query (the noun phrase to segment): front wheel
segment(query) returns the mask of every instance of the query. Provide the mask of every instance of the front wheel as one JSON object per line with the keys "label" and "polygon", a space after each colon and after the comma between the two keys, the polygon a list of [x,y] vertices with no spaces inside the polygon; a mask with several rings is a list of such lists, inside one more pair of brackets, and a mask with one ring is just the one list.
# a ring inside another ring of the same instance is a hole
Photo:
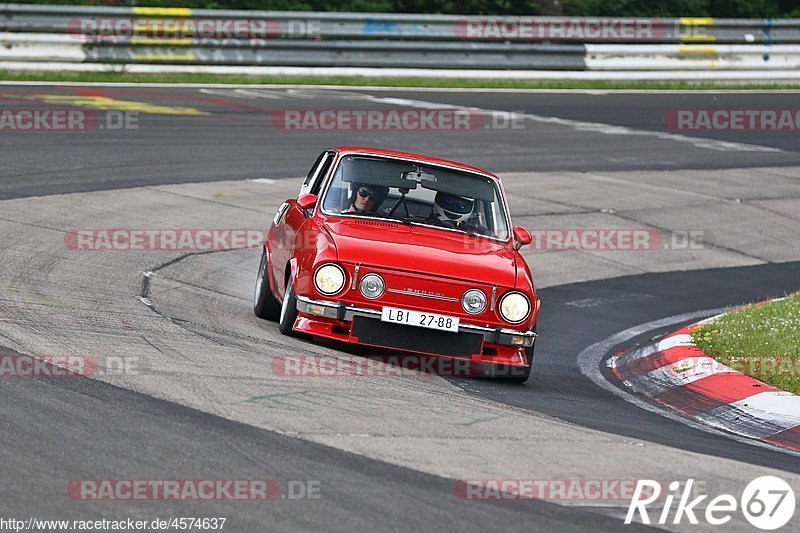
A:
{"label": "front wheel", "polygon": [[262,256],[254,291],[253,299],[254,311],[255,315],[261,318],[275,321],[279,319],[281,308],[281,304],[273,295],[269,278],[267,253],[264,249]]}
{"label": "front wheel", "polygon": [[498,381],[509,383],[525,383],[529,378],[532,370],[534,351],[534,346],[525,348],[525,352],[528,365],[527,367],[522,367],[506,365],[496,365],[493,369],[493,377]]}
{"label": "front wheel", "polygon": [[297,300],[293,286],[293,278],[290,277],[284,292],[284,297],[280,308],[279,327],[279,331],[283,334],[289,336],[299,336],[292,328],[298,316],[297,305]]}

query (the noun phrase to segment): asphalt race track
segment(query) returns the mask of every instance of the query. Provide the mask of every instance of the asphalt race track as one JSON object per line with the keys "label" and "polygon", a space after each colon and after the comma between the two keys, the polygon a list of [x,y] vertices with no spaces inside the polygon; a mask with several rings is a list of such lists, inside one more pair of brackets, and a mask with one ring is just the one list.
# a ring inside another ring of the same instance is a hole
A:
{"label": "asphalt race track", "polygon": [[[798,93],[633,93],[459,92],[367,89],[71,87],[0,85],[0,111],[62,108],[133,113],[137,127],[83,131],[0,131],[0,345],[6,353],[91,355],[102,363],[129,358],[137,370],[67,378],[0,379],[3,477],[0,492],[4,516],[72,519],[109,518],[227,517],[231,531],[298,530],[482,531],[521,528],[549,531],[615,531],[646,527],[622,524],[626,502],[600,506],[574,501],[475,502],[454,496],[455,479],[699,479],[712,494],[737,493],[755,476],[778,475],[800,490],[799,456],[695,428],[636,406],[592,382],[582,371],[588,348],[629,329],[624,341],[607,345],[600,358],[665,333],[714,310],[800,291],[800,147],[796,132],[670,130],[663,118],[678,109],[793,109]],[[533,378],[523,387],[449,376],[318,378],[275,374],[275,359],[294,356],[358,360],[365,352],[280,336],[275,324],[254,318],[250,295],[260,256],[253,250],[82,252],[65,246],[65,235],[73,228],[265,228],[280,202],[292,196],[319,151],[331,145],[374,145],[444,156],[488,169],[503,177],[515,222],[531,228],[646,227],[667,236],[686,231],[702,231],[701,247],[664,246],[652,251],[525,252],[543,301]],[[285,497],[298,480],[319,485],[319,498],[280,498],[268,502],[80,501],[67,494],[70,481],[84,479],[159,479],[274,479]],[[523,114],[519,127],[482,127],[473,131],[287,131],[276,125],[276,113],[292,110],[441,109],[471,107],[493,120],[507,112]],[[733,531],[752,531],[740,514],[727,527]],[[668,524],[670,530],[704,530]]]}

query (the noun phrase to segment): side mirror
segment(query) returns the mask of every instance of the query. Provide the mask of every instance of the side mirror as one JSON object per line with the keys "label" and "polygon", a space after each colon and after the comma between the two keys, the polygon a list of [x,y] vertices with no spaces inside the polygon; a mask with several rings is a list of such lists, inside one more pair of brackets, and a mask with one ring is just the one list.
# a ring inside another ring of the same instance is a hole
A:
{"label": "side mirror", "polygon": [[298,207],[304,211],[309,210],[314,208],[318,200],[317,195],[313,194],[304,194],[298,198],[297,203]]}
{"label": "side mirror", "polygon": [[513,229],[513,236],[516,243],[515,249],[519,250],[523,245],[529,245],[532,241],[532,237],[529,231],[525,227],[521,226],[515,226]]}

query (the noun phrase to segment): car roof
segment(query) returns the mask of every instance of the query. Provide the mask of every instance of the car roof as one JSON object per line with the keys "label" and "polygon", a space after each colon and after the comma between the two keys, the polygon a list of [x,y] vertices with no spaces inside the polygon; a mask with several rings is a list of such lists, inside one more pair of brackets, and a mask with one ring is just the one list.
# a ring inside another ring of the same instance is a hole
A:
{"label": "car roof", "polygon": [[406,159],[429,164],[446,166],[470,172],[478,173],[491,178],[496,181],[500,181],[496,175],[482,169],[461,163],[449,160],[418,154],[387,149],[357,146],[336,146],[332,148],[342,153],[355,153],[367,155],[381,156]]}

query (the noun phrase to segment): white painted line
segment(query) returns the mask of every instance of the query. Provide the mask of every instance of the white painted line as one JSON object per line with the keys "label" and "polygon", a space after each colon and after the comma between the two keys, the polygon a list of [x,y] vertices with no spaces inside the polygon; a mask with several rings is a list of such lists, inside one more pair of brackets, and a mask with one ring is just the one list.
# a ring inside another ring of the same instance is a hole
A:
{"label": "white painted line", "polygon": [[637,376],[625,376],[635,390],[643,392],[649,396],[656,396],[668,391],[717,374],[728,373],[739,373],[729,367],[720,363],[709,357],[690,357]]}
{"label": "white painted line", "polygon": [[0,61],[0,70],[25,71],[100,72],[142,74],[178,73],[296,76],[339,76],[396,78],[400,77],[446,79],[531,80],[613,81],[749,81],[800,81],[800,70],[793,69],[777,70],[672,70],[604,70],[588,71],[500,70],[398,68],[342,67],[245,66],[215,65],[168,65],[136,63],[120,64],[88,63],[65,61]]}
{"label": "white painted line", "polygon": [[621,360],[626,364],[654,354],[660,352],[676,347],[683,347],[694,346],[691,336],[686,334],[668,336],[654,344],[650,344],[636,349],[622,355]]}
{"label": "white painted line", "polygon": [[760,393],[745,399],[721,406],[708,412],[699,414],[696,418],[710,425],[753,438],[760,439],[770,438],[786,430],[800,425],[800,397],[784,391],[770,391]]}
{"label": "white painted line", "polygon": [[720,318],[725,315],[725,313],[721,313],[723,314],[716,315],[703,320],[702,320],[696,323],[699,325],[704,325],[715,322]]}
{"label": "white painted line", "polygon": [[[653,137],[658,139],[688,143],[698,148],[708,149],[717,151],[754,152],[782,152],[782,150],[772,147],[689,136],[673,133],[651,130],[643,130],[622,126],[603,123],[591,122],[525,113],[519,113],[518,116],[534,122],[568,127],[578,131],[590,132],[611,135]],[[426,109],[466,109],[462,106],[402,98],[391,98],[371,97],[372,101],[393,105]],[[469,107],[470,111],[491,115],[496,114],[508,115],[508,111],[484,109]]]}
{"label": "white painted line", "polygon": [[264,178],[259,178],[255,179],[249,180],[255,183],[264,184],[272,184],[276,183],[276,181],[272,179]]}
{"label": "white painted line", "polygon": [[800,396],[784,391],[768,391],[731,403],[730,406],[759,419],[767,420],[771,423],[781,427],[785,430],[800,425]]}
{"label": "white painted line", "polygon": [[145,82],[93,82],[71,81],[14,81],[0,80],[0,86],[58,86],[81,87],[119,87],[164,88],[231,89],[284,89],[355,90],[392,92],[473,93],[510,93],[603,95],[614,94],[779,94],[800,94],[800,89],[725,89],[723,85],[718,89],[587,89],[479,88],[421,87],[394,86],[307,84],[291,84],[193,83]]}
{"label": "white painted line", "polygon": [[666,337],[658,342],[656,345],[656,351],[664,351],[676,347],[695,346],[691,335],[687,334],[679,334]]}

